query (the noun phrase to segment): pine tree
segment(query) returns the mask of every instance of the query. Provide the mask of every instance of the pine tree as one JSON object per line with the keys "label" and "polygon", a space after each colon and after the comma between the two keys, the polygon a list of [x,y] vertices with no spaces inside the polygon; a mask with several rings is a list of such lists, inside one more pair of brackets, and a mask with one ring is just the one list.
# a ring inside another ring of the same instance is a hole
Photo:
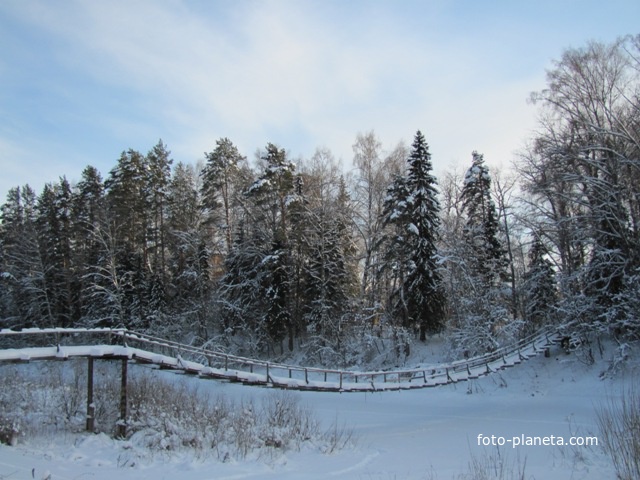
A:
{"label": "pine tree", "polygon": [[297,281],[293,267],[293,253],[296,247],[291,243],[292,215],[294,205],[301,200],[296,188],[295,165],[288,160],[285,150],[269,143],[261,159],[265,165],[263,174],[249,187],[245,195],[253,201],[255,207],[250,210],[253,234],[251,238],[264,256],[261,262],[260,295],[265,305],[264,327],[273,345],[281,342],[289,332],[289,349],[293,348],[295,331],[293,323],[292,312],[296,301],[291,290]]}
{"label": "pine tree", "polygon": [[150,200],[151,196],[149,186],[147,171],[147,158],[136,151],[131,149],[121,154],[117,166],[112,169],[105,183],[109,212],[109,221],[114,222],[119,242],[131,252],[143,257],[143,264],[147,265],[148,243],[148,236],[151,224],[150,219]]}
{"label": "pine tree", "polygon": [[97,238],[97,233],[105,221],[106,210],[104,191],[104,185],[101,175],[95,167],[87,166],[82,173],[81,179],[75,187],[72,198],[72,222],[74,250],[73,254],[75,269],[75,275],[74,282],[76,283],[79,297],[76,307],[80,311],[75,314],[82,319],[84,323],[92,324],[95,316],[95,302],[92,296],[91,283],[91,272],[100,261],[100,244]]}
{"label": "pine tree", "polygon": [[169,187],[168,200],[168,223],[170,232],[184,232],[193,231],[199,229],[203,220],[200,208],[200,198],[197,183],[197,175],[193,166],[180,162],[175,166]]}
{"label": "pine tree", "polygon": [[43,302],[43,284],[44,270],[41,259],[36,227],[35,210],[36,199],[35,194],[28,184],[23,187],[17,187],[9,190],[6,203],[1,206],[0,240],[2,245],[2,281],[4,292],[8,297],[6,301],[8,313],[4,321],[6,327],[18,329],[28,327],[49,325],[47,311]]}
{"label": "pine tree", "polygon": [[224,233],[225,245],[225,251],[230,252],[232,245],[232,233],[235,227],[236,216],[234,210],[235,198],[240,190],[243,174],[243,164],[247,159],[239,153],[236,146],[227,138],[222,138],[216,141],[216,148],[211,152],[205,154],[207,162],[201,173],[202,181],[201,193],[203,205],[205,209],[208,223],[216,226],[219,231]]}
{"label": "pine tree", "polygon": [[193,166],[180,163],[176,165],[169,187],[167,228],[168,234],[169,268],[171,276],[171,284],[173,309],[179,313],[183,321],[190,325],[197,325],[198,336],[202,342],[206,343],[210,336],[208,324],[212,317],[211,310],[212,300],[211,296],[212,284],[210,259],[211,253],[203,223],[203,215],[198,188],[198,176]]}
{"label": "pine tree", "polygon": [[146,186],[147,204],[150,209],[150,230],[149,234],[151,258],[149,262],[153,269],[155,275],[163,282],[166,271],[166,233],[165,225],[168,189],[171,178],[171,166],[173,161],[170,157],[170,152],[160,139],[157,144],[149,151],[146,157]]}
{"label": "pine tree", "polygon": [[83,227],[86,232],[90,232],[94,226],[100,222],[104,216],[104,184],[100,173],[94,166],[87,166],[82,173],[81,179],[77,184],[74,191],[73,202],[73,219],[76,224]]}
{"label": "pine tree", "polygon": [[152,221],[151,194],[147,158],[136,151],[131,149],[122,153],[116,167],[112,169],[106,182],[108,211],[106,224],[103,228],[104,247],[103,260],[105,264],[99,268],[104,270],[103,278],[107,279],[109,296],[115,309],[113,315],[127,327],[144,327],[147,323],[144,317],[146,313],[145,308],[148,301],[149,281],[149,247],[153,245],[153,237],[148,234],[152,231]]}
{"label": "pine tree", "polygon": [[284,247],[288,247],[289,225],[289,207],[295,199],[295,165],[287,159],[286,151],[273,144],[269,143],[264,154],[261,159],[265,163],[264,172],[247,190],[247,196],[252,197],[260,208],[256,219],[265,229],[264,234],[274,242],[279,240]]}
{"label": "pine tree", "polygon": [[70,327],[76,319],[72,318],[73,309],[71,303],[74,296],[72,289],[72,266],[71,195],[71,188],[66,178],[62,178],[57,185],[46,184],[36,204],[37,216],[36,220],[40,250],[40,254],[44,268],[43,284],[43,293],[46,298],[47,312],[52,325],[62,327]]}

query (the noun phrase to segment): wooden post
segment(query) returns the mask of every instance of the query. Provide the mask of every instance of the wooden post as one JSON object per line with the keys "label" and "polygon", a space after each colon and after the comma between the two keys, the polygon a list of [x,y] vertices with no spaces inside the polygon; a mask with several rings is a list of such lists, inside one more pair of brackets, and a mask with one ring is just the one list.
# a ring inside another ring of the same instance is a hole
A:
{"label": "wooden post", "polygon": [[87,385],[87,403],[86,426],[86,431],[94,433],[95,421],[94,417],[95,415],[95,406],[93,398],[93,386],[94,360],[92,357],[88,357]]}
{"label": "wooden post", "polygon": [[127,409],[127,376],[128,358],[122,359],[121,382],[120,410],[120,418],[118,422],[117,427],[116,437],[123,439],[126,438],[126,431]]}

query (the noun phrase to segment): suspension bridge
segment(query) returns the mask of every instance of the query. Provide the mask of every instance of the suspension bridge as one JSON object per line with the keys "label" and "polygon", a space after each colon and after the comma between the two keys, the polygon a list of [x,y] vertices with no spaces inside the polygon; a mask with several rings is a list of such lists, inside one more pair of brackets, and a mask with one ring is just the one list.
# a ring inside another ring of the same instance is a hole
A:
{"label": "suspension bridge", "polygon": [[364,371],[316,368],[285,364],[227,354],[219,351],[196,347],[126,329],[73,329],[54,328],[48,329],[0,330],[0,345],[20,345],[20,348],[0,348],[0,362],[23,362],[80,358],[112,360],[122,360],[125,364],[131,362],[154,365],[162,369],[170,369],[203,378],[286,389],[337,392],[368,392],[426,388],[475,379],[518,364],[547,350],[551,345],[560,341],[561,335],[553,331],[544,331],[523,339],[513,344],[482,355],[449,363],[428,365],[407,369]]}
{"label": "suspension bridge", "polygon": [[0,362],[62,361],[74,358],[87,358],[87,394],[86,431],[94,431],[95,412],[94,397],[94,360],[116,360],[121,362],[121,381],[118,424],[116,434],[117,438],[126,438],[127,420],[127,388],[128,366],[131,362],[154,365],[161,369],[168,369],[205,379],[235,382],[250,385],[296,390],[339,392],[367,392],[401,390],[432,387],[474,379],[518,364],[531,357],[547,351],[551,345],[560,341],[561,337],[558,333],[546,331],[521,340],[507,347],[479,356],[445,364],[430,365],[412,369],[363,371],[315,368],[285,364],[227,354],[219,351],[196,347],[126,329],[52,329],[0,330]]}

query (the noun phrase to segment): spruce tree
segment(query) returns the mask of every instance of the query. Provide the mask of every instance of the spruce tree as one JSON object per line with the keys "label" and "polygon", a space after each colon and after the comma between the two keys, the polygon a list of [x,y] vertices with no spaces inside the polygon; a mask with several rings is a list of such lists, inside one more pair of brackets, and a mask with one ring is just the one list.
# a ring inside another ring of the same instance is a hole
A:
{"label": "spruce tree", "polygon": [[385,223],[394,225],[395,229],[388,245],[388,258],[391,262],[390,268],[395,272],[398,287],[392,293],[394,298],[393,305],[396,315],[400,315],[402,323],[406,326],[415,326],[419,328],[421,341],[426,340],[427,333],[437,333],[445,327],[445,303],[441,276],[438,265],[437,241],[440,222],[439,217],[440,207],[437,197],[436,179],[432,174],[431,156],[425,138],[419,130],[415,135],[408,161],[407,175],[398,177],[389,189],[385,204]]}
{"label": "spruce tree", "polygon": [[408,201],[411,222],[407,227],[407,234],[413,247],[407,274],[406,287],[409,317],[420,327],[420,339],[424,342],[427,333],[435,333],[444,329],[445,313],[445,306],[441,275],[438,267],[437,242],[440,223],[439,217],[440,207],[437,197],[436,180],[431,173],[432,169],[431,156],[422,133],[417,131],[409,159],[408,185],[409,195]]}
{"label": "spruce tree", "polygon": [[461,194],[464,219],[462,254],[457,266],[465,272],[461,280],[466,283],[463,295],[458,300],[460,307],[460,314],[453,337],[460,351],[471,355],[486,352],[497,348],[502,341],[511,341],[513,335],[512,326],[506,293],[509,289],[503,288],[503,283],[508,279],[506,251],[502,245],[499,236],[500,228],[496,208],[491,195],[491,177],[481,154],[473,151],[472,164],[465,176]]}
{"label": "spruce tree", "polygon": [[529,268],[524,276],[523,291],[524,289],[526,329],[527,333],[533,333],[541,327],[551,322],[554,309],[558,300],[558,295],[554,269],[551,261],[547,258],[548,252],[546,248],[538,236],[536,237],[529,253]]}
{"label": "spruce tree", "polygon": [[410,211],[408,203],[409,195],[409,188],[406,176],[398,174],[389,188],[384,201],[383,220],[385,231],[379,246],[383,251],[383,260],[378,271],[379,283],[386,285],[386,290],[388,291],[387,308],[397,323],[406,328],[410,327],[412,323],[409,317],[408,304],[405,290],[411,252],[411,246],[407,234],[407,226],[410,222]]}
{"label": "spruce tree", "polygon": [[475,151],[472,154],[472,165],[466,173],[462,192],[463,210],[466,216],[466,222],[463,233],[468,249],[473,270],[483,278],[486,286],[496,286],[506,278],[506,252],[498,236],[500,228],[496,208],[491,195],[491,179],[488,169],[484,163],[483,155]]}

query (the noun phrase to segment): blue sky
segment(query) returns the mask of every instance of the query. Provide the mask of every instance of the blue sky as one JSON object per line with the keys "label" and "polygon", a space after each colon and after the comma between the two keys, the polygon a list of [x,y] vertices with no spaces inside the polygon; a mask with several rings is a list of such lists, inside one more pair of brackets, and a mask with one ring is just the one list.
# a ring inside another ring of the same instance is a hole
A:
{"label": "blue sky", "polygon": [[545,72],[567,47],[582,47],[590,40],[609,42],[622,35],[639,33],[640,3],[636,0],[581,1],[577,0],[344,1],[66,0],[1,0],[0,13],[0,202],[4,202],[8,188],[29,183],[39,192],[44,184],[63,176],[76,181],[87,164],[95,165],[105,178],[122,151],[131,148],[145,153],[161,138],[172,152],[173,161],[194,162],[213,149],[217,138],[228,137],[250,158],[269,141],[289,150],[293,158],[311,156],[317,147],[328,147],[349,169],[356,134],[374,129],[388,151],[401,140],[410,143],[417,128],[423,131],[430,145],[436,172],[469,164],[472,150],[482,151],[489,166],[508,165],[535,128],[535,108],[526,102],[530,92],[545,87]]}

